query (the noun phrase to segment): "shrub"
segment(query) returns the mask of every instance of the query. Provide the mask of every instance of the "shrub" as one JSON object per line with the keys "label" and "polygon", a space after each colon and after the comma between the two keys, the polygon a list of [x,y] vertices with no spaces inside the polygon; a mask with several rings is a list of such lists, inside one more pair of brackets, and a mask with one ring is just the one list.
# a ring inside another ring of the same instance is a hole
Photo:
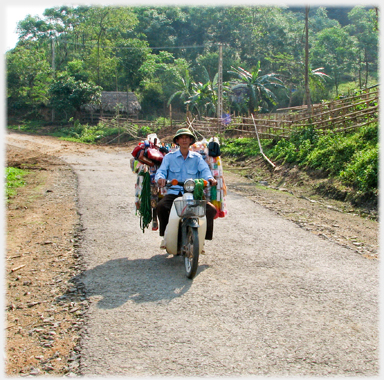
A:
{"label": "shrub", "polygon": [[356,142],[351,139],[343,139],[341,135],[334,135],[333,137],[327,136],[323,139],[320,138],[319,143],[305,159],[305,164],[306,164],[314,168],[325,170],[332,174],[339,174],[340,171],[343,170],[346,164],[352,157],[357,147]]}
{"label": "shrub", "polygon": [[222,153],[228,156],[235,157],[241,157],[245,158],[254,156],[260,153],[259,145],[257,140],[252,138],[239,138],[237,139],[229,139],[225,141],[221,144],[221,149]]}
{"label": "shrub", "polygon": [[139,128],[138,132],[138,136],[143,137],[147,137],[147,135],[152,133],[152,129],[148,126],[143,126]]}
{"label": "shrub", "polygon": [[282,139],[275,145],[273,149],[268,152],[269,155],[275,159],[290,163],[296,161],[297,157],[297,150],[295,144],[294,144],[289,140]]}
{"label": "shrub", "polygon": [[346,168],[340,174],[340,178],[350,185],[363,192],[378,188],[378,156],[379,148],[377,144],[375,147],[369,147],[362,151],[356,152],[349,163],[347,163]]}

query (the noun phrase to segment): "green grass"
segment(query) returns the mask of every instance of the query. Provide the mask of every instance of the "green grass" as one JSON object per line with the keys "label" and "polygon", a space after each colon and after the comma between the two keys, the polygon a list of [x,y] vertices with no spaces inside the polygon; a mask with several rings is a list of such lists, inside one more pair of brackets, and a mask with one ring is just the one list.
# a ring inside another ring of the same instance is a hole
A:
{"label": "green grass", "polygon": [[8,199],[16,195],[17,191],[18,188],[24,186],[25,184],[24,178],[28,172],[24,170],[12,167],[7,167],[6,170],[6,176],[5,174],[6,180],[5,186],[6,188],[6,199]]}
{"label": "green grass", "polygon": [[[59,138],[61,140],[85,143],[88,144],[94,144],[100,142],[100,141],[111,140],[115,138],[120,134],[124,132],[125,128],[124,123],[120,127],[115,123],[100,122],[96,125],[82,124],[76,120],[73,124],[60,127],[55,127],[53,131],[49,132],[45,131],[45,134]],[[130,130],[136,131],[137,136],[144,138],[150,133],[154,133],[159,129],[159,125],[164,125],[166,119],[162,118],[157,121],[153,126],[146,126],[130,125]],[[9,125],[8,128],[25,132],[34,133],[38,133],[43,126],[38,123],[28,122],[24,122],[16,125]],[[129,134],[127,139],[130,139]],[[132,136],[131,139],[135,139]]]}

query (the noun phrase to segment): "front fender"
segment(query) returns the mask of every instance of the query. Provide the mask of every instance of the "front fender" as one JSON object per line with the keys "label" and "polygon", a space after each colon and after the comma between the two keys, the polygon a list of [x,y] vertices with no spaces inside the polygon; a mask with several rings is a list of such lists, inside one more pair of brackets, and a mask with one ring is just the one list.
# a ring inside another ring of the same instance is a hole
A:
{"label": "front fender", "polygon": [[198,228],[200,227],[199,220],[198,218],[186,218],[184,222],[186,226],[188,226],[194,228]]}

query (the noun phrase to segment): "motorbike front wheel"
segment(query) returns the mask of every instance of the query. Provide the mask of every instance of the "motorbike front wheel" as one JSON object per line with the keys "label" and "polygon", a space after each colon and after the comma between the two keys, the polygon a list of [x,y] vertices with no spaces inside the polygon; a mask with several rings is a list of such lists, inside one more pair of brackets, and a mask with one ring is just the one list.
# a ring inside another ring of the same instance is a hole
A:
{"label": "motorbike front wheel", "polygon": [[199,241],[198,232],[197,228],[189,227],[187,229],[187,243],[185,246],[184,258],[186,274],[189,279],[193,279],[197,271],[198,266],[199,252]]}

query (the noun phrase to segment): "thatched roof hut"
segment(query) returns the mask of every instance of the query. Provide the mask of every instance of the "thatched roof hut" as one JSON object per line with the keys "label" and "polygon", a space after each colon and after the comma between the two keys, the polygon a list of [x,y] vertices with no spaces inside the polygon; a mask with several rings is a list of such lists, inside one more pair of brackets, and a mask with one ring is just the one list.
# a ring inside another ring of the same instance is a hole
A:
{"label": "thatched roof hut", "polygon": [[90,112],[95,112],[99,111],[116,113],[118,109],[119,113],[126,113],[132,115],[136,115],[140,112],[141,108],[136,96],[133,92],[104,91],[102,91],[101,96],[101,105],[85,105],[83,110]]}

